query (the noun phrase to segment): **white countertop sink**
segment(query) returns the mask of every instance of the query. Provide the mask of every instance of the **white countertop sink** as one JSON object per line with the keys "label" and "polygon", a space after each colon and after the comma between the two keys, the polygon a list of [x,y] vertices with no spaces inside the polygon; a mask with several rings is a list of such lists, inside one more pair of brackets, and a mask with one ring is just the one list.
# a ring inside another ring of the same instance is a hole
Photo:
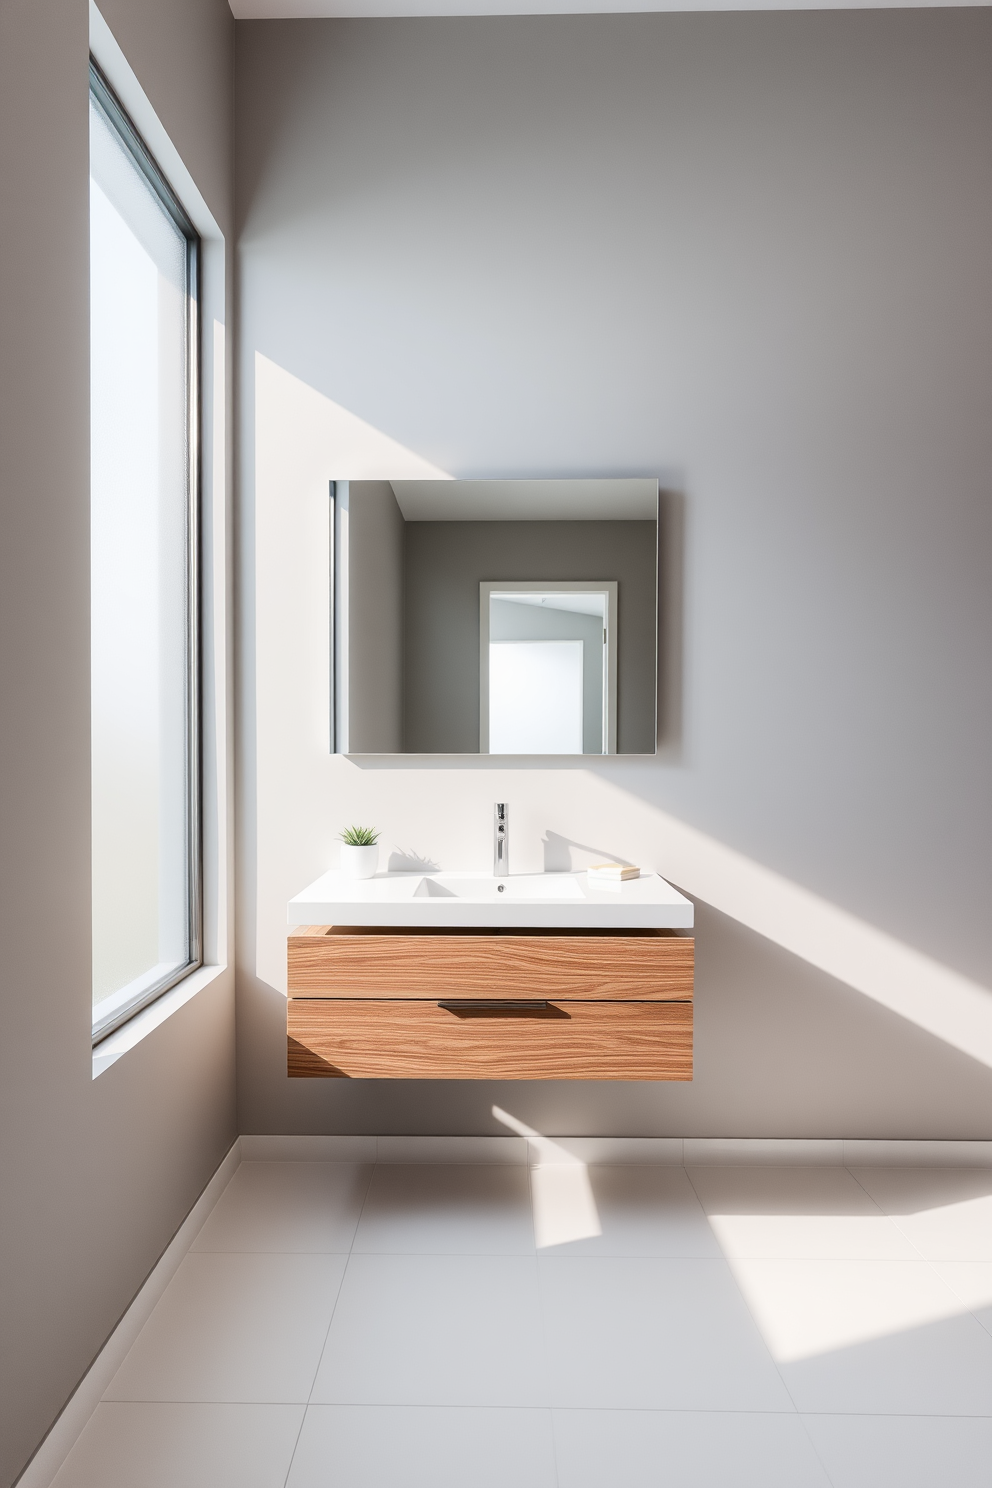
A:
{"label": "white countertop sink", "polygon": [[629,929],[642,928],[687,929],[693,926],[693,904],[657,874],[643,873],[639,878],[616,884],[590,883],[585,872],[513,875],[500,879],[485,874],[445,872],[382,873],[362,881],[334,871],[328,872],[288,902],[288,923],[295,924],[467,927]]}

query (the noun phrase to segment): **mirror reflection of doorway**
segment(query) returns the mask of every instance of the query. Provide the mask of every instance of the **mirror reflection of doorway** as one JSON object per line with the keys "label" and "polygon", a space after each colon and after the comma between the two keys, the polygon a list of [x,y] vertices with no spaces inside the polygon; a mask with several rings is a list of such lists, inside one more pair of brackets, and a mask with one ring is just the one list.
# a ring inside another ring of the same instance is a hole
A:
{"label": "mirror reflection of doorway", "polygon": [[583,643],[579,640],[497,642],[490,645],[489,753],[541,753],[574,754],[583,753]]}
{"label": "mirror reflection of doorway", "polygon": [[525,754],[600,754],[616,752],[616,637],[617,581],[510,582],[484,581],[480,586],[480,745],[482,752]]}

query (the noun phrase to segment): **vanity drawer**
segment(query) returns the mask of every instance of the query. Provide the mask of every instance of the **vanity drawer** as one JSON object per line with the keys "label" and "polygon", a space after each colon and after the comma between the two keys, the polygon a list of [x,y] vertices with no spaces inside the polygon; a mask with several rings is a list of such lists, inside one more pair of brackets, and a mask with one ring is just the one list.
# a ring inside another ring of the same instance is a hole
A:
{"label": "vanity drawer", "polygon": [[482,999],[524,997],[629,1001],[692,1001],[695,940],[661,931],[528,933],[421,932],[312,926],[291,933],[288,940],[288,988],[290,998],[436,998],[450,996]]}
{"label": "vanity drawer", "polygon": [[624,1003],[556,1000],[528,1009],[473,1006],[471,997],[461,1009],[450,1010],[428,999],[384,1001],[294,997],[288,1003],[288,1075],[299,1076],[368,1078],[636,1080],[692,1080],[693,1013],[690,1001]]}

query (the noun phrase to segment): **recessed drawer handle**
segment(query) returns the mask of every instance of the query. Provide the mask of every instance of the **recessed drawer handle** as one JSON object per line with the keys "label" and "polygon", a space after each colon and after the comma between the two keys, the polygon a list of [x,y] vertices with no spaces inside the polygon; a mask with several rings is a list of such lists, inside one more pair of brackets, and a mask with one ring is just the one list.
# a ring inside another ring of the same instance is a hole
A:
{"label": "recessed drawer handle", "polygon": [[546,1011],[548,1007],[548,1000],[508,1000],[450,999],[437,1002],[438,1007],[448,1011],[461,1013],[470,1012],[537,1011]]}

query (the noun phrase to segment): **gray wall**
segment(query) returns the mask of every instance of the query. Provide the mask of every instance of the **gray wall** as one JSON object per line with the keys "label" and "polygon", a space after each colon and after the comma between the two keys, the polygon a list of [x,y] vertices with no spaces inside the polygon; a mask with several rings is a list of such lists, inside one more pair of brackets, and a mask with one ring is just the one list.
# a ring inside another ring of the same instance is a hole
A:
{"label": "gray wall", "polygon": [[403,690],[403,560],[405,524],[391,487],[387,481],[350,482],[349,501],[349,752],[398,752],[402,747]]}
{"label": "gray wall", "polygon": [[404,741],[407,751],[431,753],[477,752],[479,745],[479,583],[484,580],[539,580],[614,579],[618,581],[618,751],[624,753],[653,753],[655,745],[656,617],[656,526],[650,522],[411,522],[406,524],[405,571],[405,654],[406,700]]}
{"label": "gray wall", "polygon": [[[0,1483],[9,1484],[20,1471],[214,1170],[234,1136],[233,977],[218,980],[96,1080],[92,1080],[90,1036],[88,256],[88,14],[85,0],[5,0],[0,11],[0,437],[0,648],[0,830],[3,881],[0,893],[0,1186],[3,1213],[0,1375]],[[229,173],[232,22],[223,1],[108,0],[105,14],[222,225],[230,224]]]}
{"label": "gray wall", "polygon": [[[588,844],[664,866],[668,821],[678,821],[985,986],[992,984],[992,794],[990,788],[992,609],[992,114],[988,108],[992,13],[982,8],[263,23],[238,25],[238,210],[241,240],[244,503],[250,529],[260,495],[252,478],[252,362],[258,352],[401,447],[457,477],[658,472],[665,488],[664,569],[683,604],[667,630],[660,756],[555,770],[495,770],[483,761],[368,764],[322,760],[301,716],[279,759],[257,770],[246,730],[239,1079],[243,1130],[491,1131],[494,1098],[542,1130],[992,1137],[992,1070],[702,904],[699,909],[697,1078],[687,1087],[406,1085],[285,1080],[280,962],[285,899],[333,861],[333,825],[360,802],[388,834],[454,868],[488,862],[492,800],[511,801],[518,864],[547,844]],[[305,764],[314,817],[307,830],[278,822],[280,782]],[[271,821],[281,891],[256,894],[255,812]],[[245,628],[246,674],[267,666]]]}

